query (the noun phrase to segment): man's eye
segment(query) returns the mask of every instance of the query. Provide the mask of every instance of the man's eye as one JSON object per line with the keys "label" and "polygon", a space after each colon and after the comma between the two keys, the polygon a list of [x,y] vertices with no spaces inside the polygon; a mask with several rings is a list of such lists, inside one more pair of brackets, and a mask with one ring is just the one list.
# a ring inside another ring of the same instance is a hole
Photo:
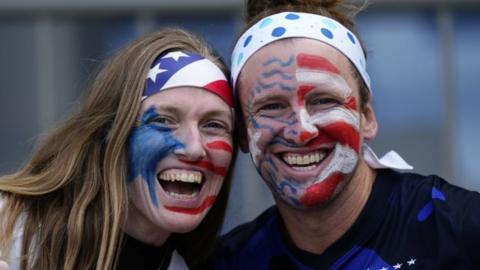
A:
{"label": "man's eye", "polygon": [[285,105],[284,105],[280,103],[272,103],[264,105],[260,108],[260,111],[265,111],[280,110],[285,108]]}
{"label": "man's eye", "polygon": [[318,98],[314,100],[309,104],[313,105],[317,105],[334,104],[340,104],[340,101],[336,100],[338,99],[330,98]]}

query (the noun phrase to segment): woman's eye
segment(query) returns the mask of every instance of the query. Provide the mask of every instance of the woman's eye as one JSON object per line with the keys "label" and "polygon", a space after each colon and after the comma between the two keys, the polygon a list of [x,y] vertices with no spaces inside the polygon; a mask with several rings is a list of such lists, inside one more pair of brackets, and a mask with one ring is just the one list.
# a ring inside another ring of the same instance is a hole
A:
{"label": "woman's eye", "polygon": [[206,127],[211,128],[222,128],[224,127],[220,124],[216,122],[210,122],[206,124]]}
{"label": "woman's eye", "polygon": [[206,128],[215,129],[222,129],[227,130],[228,128],[225,124],[215,121],[209,121],[211,122],[207,122],[205,125]]}
{"label": "woman's eye", "polygon": [[223,136],[231,133],[231,128],[226,123],[217,121],[209,121],[204,124],[202,128],[205,133],[205,134],[209,134],[213,136]]}
{"label": "woman's eye", "polygon": [[173,124],[173,123],[174,122],[169,119],[165,117],[157,116],[159,117],[152,118],[149,122],[149,123],[158,124],[166,125]]}

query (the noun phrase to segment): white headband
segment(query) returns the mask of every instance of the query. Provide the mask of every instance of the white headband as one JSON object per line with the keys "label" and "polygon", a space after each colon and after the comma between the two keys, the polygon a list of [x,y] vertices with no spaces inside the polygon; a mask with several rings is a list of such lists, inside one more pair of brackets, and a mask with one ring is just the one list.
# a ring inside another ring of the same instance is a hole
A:
{"label": "white headband", "polygon": [[371,91],[371,85],[369,76],[366,70],[366,65],[365,56],[359,41],[351,31],[338,22],[330,18],[314,14],[295,12],[282,12],[266,17],[248,29],[238,40],[232,54],[231,63],[231,70],[234,89],[240,72],[247,60],[257,51],[261,48],[277,40],[295,37],[303,37],[310,38],[324,42],[334,47],[344,54],[354,65],[360,74],[369,90]]}

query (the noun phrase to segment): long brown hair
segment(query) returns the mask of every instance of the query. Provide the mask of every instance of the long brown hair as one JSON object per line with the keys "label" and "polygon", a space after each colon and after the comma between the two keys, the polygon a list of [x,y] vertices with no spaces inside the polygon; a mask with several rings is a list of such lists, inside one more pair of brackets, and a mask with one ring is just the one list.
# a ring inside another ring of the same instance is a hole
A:
{"label": "long brown hair", "polygon": [[[277,13],[289,11],[310,13],[332,18],[340,23],[355,34],[363,48],[365,48],[356,29],[355,24],[353,20],[355,15],[363,9],[364,9],[366,4],[360,7],[352,4],[346,3],[342,0],[246,0],[246,14],[245,18],[246,24],[244,28],[245,30],[252,26],[257,22],[263,18]],[[362,110],[370,98],[370,92],[356,69],[352,64],[351,68],[352,74],[357,81],[360,92],[360,106]],[[365,56],[367,56],[366,50],[364,49]]]}
{"label": "long brown hair", "polygon": [[[172,50],[183,50],[200,54],[216,63],[228,75],[225,65],[206,45],[192,34],[180,29],[167,28],[142,38],[117,53],[103,67],[92,84],[84,101],[73,115],[42,141],[27,164],[16,173],[0,177],[0,196],[4,202],[0,215],[0,256],[6,256],[11,248],[11,241],[16,225],[23,224],[22,258],[21,269],[113,269],[122,238],[122,228],[127,207],[126,182],[128,163],[126,143],[140,108],[142,90],[150,65],[157,56]],[[190,265],[195,265],[194,251],[201,259],[206,249],[197,245],[213,243],[223,222],[231,175],[231,169],[215,204],[200,226],[194,231],[185,235],[175,235],[177,247]]]}

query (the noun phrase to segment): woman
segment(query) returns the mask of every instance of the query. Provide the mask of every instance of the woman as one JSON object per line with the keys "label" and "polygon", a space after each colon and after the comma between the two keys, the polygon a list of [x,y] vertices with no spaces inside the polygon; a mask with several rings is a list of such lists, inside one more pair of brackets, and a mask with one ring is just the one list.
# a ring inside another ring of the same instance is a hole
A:
{"label": "woman", "polygon": [[11,269],[94,269],[131,268],[146,269],[181,269],[186,267],[182,258],[193,268],[209,249],[222,224],[231,177],[230,163],[236,153],[233,141],[233,104],[226,68],[216,55],[190,33],[177,29],[165,29],[139,40],[122,50],[102,69],[77,112],[42,143],[26,166],[17,172],[0,178],[1,213],[0,224],[0,259],[7,262]]}

